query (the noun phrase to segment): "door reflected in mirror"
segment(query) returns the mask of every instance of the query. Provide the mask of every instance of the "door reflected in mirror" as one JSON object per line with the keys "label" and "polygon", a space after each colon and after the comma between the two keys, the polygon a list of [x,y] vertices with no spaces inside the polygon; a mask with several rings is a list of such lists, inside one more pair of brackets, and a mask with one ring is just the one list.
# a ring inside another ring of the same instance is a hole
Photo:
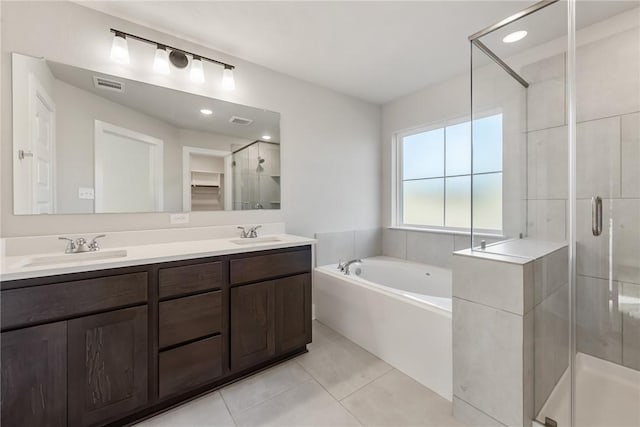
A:
{"label": "door reflected in mirror", "polygon": [[14,214],[63,214],[280,209],[280,146],[279,113],[205,97],[14,53],[12,57],[14,184]]}

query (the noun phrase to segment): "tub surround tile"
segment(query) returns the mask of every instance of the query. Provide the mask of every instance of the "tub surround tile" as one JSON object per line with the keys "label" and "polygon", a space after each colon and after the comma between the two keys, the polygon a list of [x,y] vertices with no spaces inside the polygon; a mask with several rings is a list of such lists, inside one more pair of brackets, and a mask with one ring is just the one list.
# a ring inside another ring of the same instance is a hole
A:
{"label": "tub surround tile", "polygon": [[523,318],[517,315],[453,297],[453,354],[454,372],[453,379],[454,395],[506,425],[523,425],[523,419],[523,328]]}
{"label": "tub surround tile", "polygon": [[496,420],[458,397],[454,396],[453,401],[453,410],[455,418],[462,422],[464,425],[471,426],[494,427],[506,427],[506,425]]}
{"label": "tub surround tile", "polygon": [[606,119],[594,120],[577,124],[576,137],[576,190],[577,198],[590,198],[597,195],[603,198],[620,198],[620,169],[621,165],[620,148],[620,117],[611,117]]}
{"label": "tub surround tile", "polygon": [[406,238],[406,259],[410,261],[418,262],[441,267],[449,268],[451,264],[451,260],[454,249],[454,237],[452,234],[420,232],[412,232],[408,231]]}
{"label": "tub surround tile", "polygon": [[578,276],[577,281],[576,301],[577,305],[576,318],[577,349],[581,352],[619,364],[622,364],[622,317],[618,307],[618,291],[619,283],[615,281],[609,281],[590,277]]}
{"label": "tub surround tile", "polygon": [[640,28],[636,28],[578,47],[576,53],[576,69],[581,71],[576,75],[577,111],[577,121],[582,121],[634,112],[640,110],[640,61],[640,50],[636,48],[640,34]]}
{"label": "tub surround tile", "polygon": [[354,231],[347,231],[343,232],[316,233],[317,244],[316,249],[316,265],[320,266],[337,263],[341,260],[347,260],[355,258],[355,235]]}
{"label": "tub surround tile", "polygon": [[451,407],[451,403],[396,369],[394,369],[342,400],[342,404],[363,424],[367,426],[431,426],[435,427],[456,426],[462,427],[462,423],[453,418]]}
{"label": "tub surround tile", "polygon": [[621,194],[623,198],[640,198],[640,166],[640,135],[640,112],[634,114],[626,115],[621,117],[621,174],[622,179],[621,188]]}
{"label": "tub surround tile", "polygon": [[225,388],[220,391],[230,412],[235,416],[279,394],[298,386],[312,377],[295,361],[291,361],[286,363],[276,366],[265,371],[259,375],[255,375]]}
{"label": "tub surround tile", "polygon": [[355,258],[363,258],[382,255],[382,228],[374,228],[376,229],[360,230],[355,230]]}
{"label": "tub surround tile", "polygon": [[[390,365],[386,363],[344,337],[339,338],[326,343],[314,350],[297,358],[298,363],[308,372],[332,395],[339,400],[347,396],[392,369]],[[340,363],[334,362],[340,359]]]}
{"label": "tub surround tile", "polygon": [[232,427],[236,426],[233,419],[226,406],[219,392],[214,392],[180,406],[137,424],[138,427],[183,427],[206,426],[213,425],[223,427]]}
{"label": "tub surround tile", "polygon": [[496,261],[462,256],[453,256],[453,296],[466,300],[472,301],[502,310],[517,314],[522,315],[532,307],[532,297],[525,297],[525,287],[531,288],[527,293],[533,293],[532,282],[524,284],[523,268],[529,272],[533,281],[533,266],[531,262],[524,266]]}
{"label": "tub surround tile", "polygon": [[619,309],[622,315],[622,328],[623,332],[622,343],[622,364],[633,369],[640,370],[640,285],[626,283],[622,283],[619,288],[620,292],[619,299]]}
{"label": "tub surround tile", "polygon": [[406,259],[407,251],[407,232],[403,230],[390,229],[386,228],[383,231],[383,255],[397,258]]}
{"label": "tub surround tile", "polygon": [[237,426],[305,426],[337,425],[342,426],[358,426],[362,425],[339,403],[335,400],[315,381],[311,379],[304,382],[300,385],[278,395],[246,411],[234,416]]}

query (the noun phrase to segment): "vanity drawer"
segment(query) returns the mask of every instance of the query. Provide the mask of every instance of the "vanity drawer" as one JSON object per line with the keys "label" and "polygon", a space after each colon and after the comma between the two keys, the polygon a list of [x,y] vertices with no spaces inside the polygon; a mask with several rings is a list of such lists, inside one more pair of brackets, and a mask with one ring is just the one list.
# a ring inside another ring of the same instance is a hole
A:
{"label": "vanity drawer", "polygon": [[87,313],[91,313],[146,302],[148,281],[146,272],[133,273],[103,277],[2,291],[1,296],[1,315],[2,329],[5,329],[67,318]]}
{"label": "vanity drawer", "polygon": [[164,298],[192,293],[201,291],[219,289],[225,284],[223,263],[219,261],[177,267],[165,268],[159,270],[159,298]]}
{"label": "vanity drawer", "polygon": [[230,284],[236,284],[267,280],[267,279],[309,272],[311,268],[311,253],[310,249],[306,248],[303,250],[289,251],[280,253],[260,255],[234,259],[230,260]]}
{"label": "vanity drawer", "polygon": [[159,394],[160,398],[185,391],[212,381],[221,376],[223,372],[222,341],[222,336],[218,335],[159,353]]}
{"label": "vanity drawer", "polygon": [[222,290],[166,301],[159,303],[159,346],[162,348],[216,333],[221,332],[223,311],[222,296]]}

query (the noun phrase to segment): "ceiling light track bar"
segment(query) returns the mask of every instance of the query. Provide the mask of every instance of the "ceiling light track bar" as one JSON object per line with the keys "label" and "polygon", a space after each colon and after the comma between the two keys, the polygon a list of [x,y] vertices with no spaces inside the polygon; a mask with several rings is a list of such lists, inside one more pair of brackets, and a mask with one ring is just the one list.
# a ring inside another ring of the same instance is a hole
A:
{"label": "ceiling light track bar", "polygon": [[485,45],[479,40],[476,39],[471,41],[474,45],[482,51],[488,56],[516,80],[524,87],[527,88],[529,87],[529,83],[517,73],[508,65],[503,61]]}
{"label": "ceiling light track bar", "polygon": [[162,43],[158,42],[142,37],[129,33],[111,28],[110,31],[117,36],[123,36],[160,47],[164,47],[173,51],[181,52],[181,53],[192,56],[194,58],[208,61],[222,66],[226,69],[230,69],[231,70],[235,69],[235,66],[213,59],[191,52]]}
{"label": "ceiling light track bar", "polygon": [[531,14],[546,7],[559,1],[560,0],[544,0],[536,3],[527,8],[516,13],[500,21],[477,32],[468,37],[469,41],[473,41],[481,37],[499,29]]}

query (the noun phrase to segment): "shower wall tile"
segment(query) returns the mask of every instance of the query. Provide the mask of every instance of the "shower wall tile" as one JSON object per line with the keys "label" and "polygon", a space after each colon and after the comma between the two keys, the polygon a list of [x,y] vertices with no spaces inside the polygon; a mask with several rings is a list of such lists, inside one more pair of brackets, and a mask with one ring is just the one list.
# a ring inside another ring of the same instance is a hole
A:
{"label": "shower wall tile", "polygon": [[528,133],[528,199],[566,199],[568,195],[567,183],[568,179],[567,164],[568,160],[567,139],[567,127],[563,126]]}
{"label": "shower wall tile", "polygon": [[568,266],[568,247],[565,247],[534,261],[534,305],[540,304],[544,300],[551,295],[556,293],[559,288],[568,283],[569,279]]}
{"label": "shower wall tile", "polygon": [[406,258],[407,232],[403,230],[398,230],[385,228],[383,231],[383,255],[402,259]]}
{"label": "shower wall tile", "polygon": [[566,232],[566,224],[567,220],[566,213],[566,200],[528,200],[527,233],[529,237],[545,240],[560,241],[564,241],[567,239]]}
{"label": "shower wall tile", "polygon": [[577,307],[576,317],[577,350],[618,364],[622,364],[622,317],[618,307],[618,282],[582,276],[578,276],[577,283],[576,303]]}
{"label": "shower wall tile", "polygon": [[551,392],[564,372],[568,368],[569,358],[569,292],[568,283],[556,289],[555,293],[550,295],[534,308],[534,368],[535,376],[534,380],[535,402],[534,412],[538,413],[548,398]]}
{"label": "shower wall tile", "polygon": [[[533,283],[523,284],[523,270],[533,272],[533,263],[522,265],[457,255],[453,259],[452,267],[453,273],[453,287],[452,292],[453,296],[466,300],[473,301],[501,310],[522,315],[532,306],[532,298],[526,301],[525,289],[528,285],[532,289]],[[534,274],[530,274],[532,282]]]}
{"label": "shower wall tile", "polygon": [[603,198],[615,198],[620,197],[620,167],[621,163],[620,150],[620,117],[612,117],[604,119],[578,123],[576,137],[576,188],[577,198],[590,198],[597,195]]}
{"label": "shower wall tile", "polygon": [[[591,229],[591,200],[578,200],[576,205],[577,217],[576,228],[577,232],[577,268],[578,274],[606,279],[612,274],[612,279],[636,284],[640,284],[640,264],[639,260],[640,248],[640,199],[603,199],[603,230],[601,236],[593,236]],[[611,259],[614,265],[609,265]]]}
{"label": "shower wall tile", "polygon": [[355,258],[364,258],[374,256],[382,255],[382,228],[374,228],[376,229],[360,230],[355,230]]}
{"label": "shower wall tile", "polygon": [[412,261],[448,268],[450,267],[452,255],[454,248],[454,236],[451,234],[422,232],[414,232],[408,231],[406,237],[406,259]]}
{"label": "shower wall tile", "polygon": [[342,232],[316,233],[315,236],[318,241],[316,248],[316,265],[320,266],[337,263],[340,260],[347,260],[355,258],[355,231],[346,231]]}
{"label": "shower wall tile", "polygon": [[640,28],[636,28],[579,47],[576,52],[576,67],[579,71],[576,76],[577,112],[577,121],[583,121],[635,112],[640,110],[640,50],[637,46],[640,35]]}
{"label": "shower wall tile", "polygon": [[566,125],[565,116],[566,105],[565,98],[565,54],[560,54],[523,67],[522,72],[523,77],[530,83],[527,93],[527,103],[528,131],[537,130]]}
{"label": "shower wall tile", "polygon": [[623,365],[640,371],[640,285],[625,283],[621,283],[619,299],[619,309],[622,315],[622,328],[623,332],[622,343],[622,361]]}
{"label": "shower wall tile", "polygon": [[640,198],[640,112],[634,114],[626,115],[621,117],[621,174],[622,178],[621,189],[621,194],[623,198]]}
{"label": "shower wall tile", "polygon": [[512,426],[523,425],[523,367],[522,362],[523,340],[523,318],[517,315],[454,297],[453,302],[453,390],[454,396],[481,410],[491,417],[506,425]]}

